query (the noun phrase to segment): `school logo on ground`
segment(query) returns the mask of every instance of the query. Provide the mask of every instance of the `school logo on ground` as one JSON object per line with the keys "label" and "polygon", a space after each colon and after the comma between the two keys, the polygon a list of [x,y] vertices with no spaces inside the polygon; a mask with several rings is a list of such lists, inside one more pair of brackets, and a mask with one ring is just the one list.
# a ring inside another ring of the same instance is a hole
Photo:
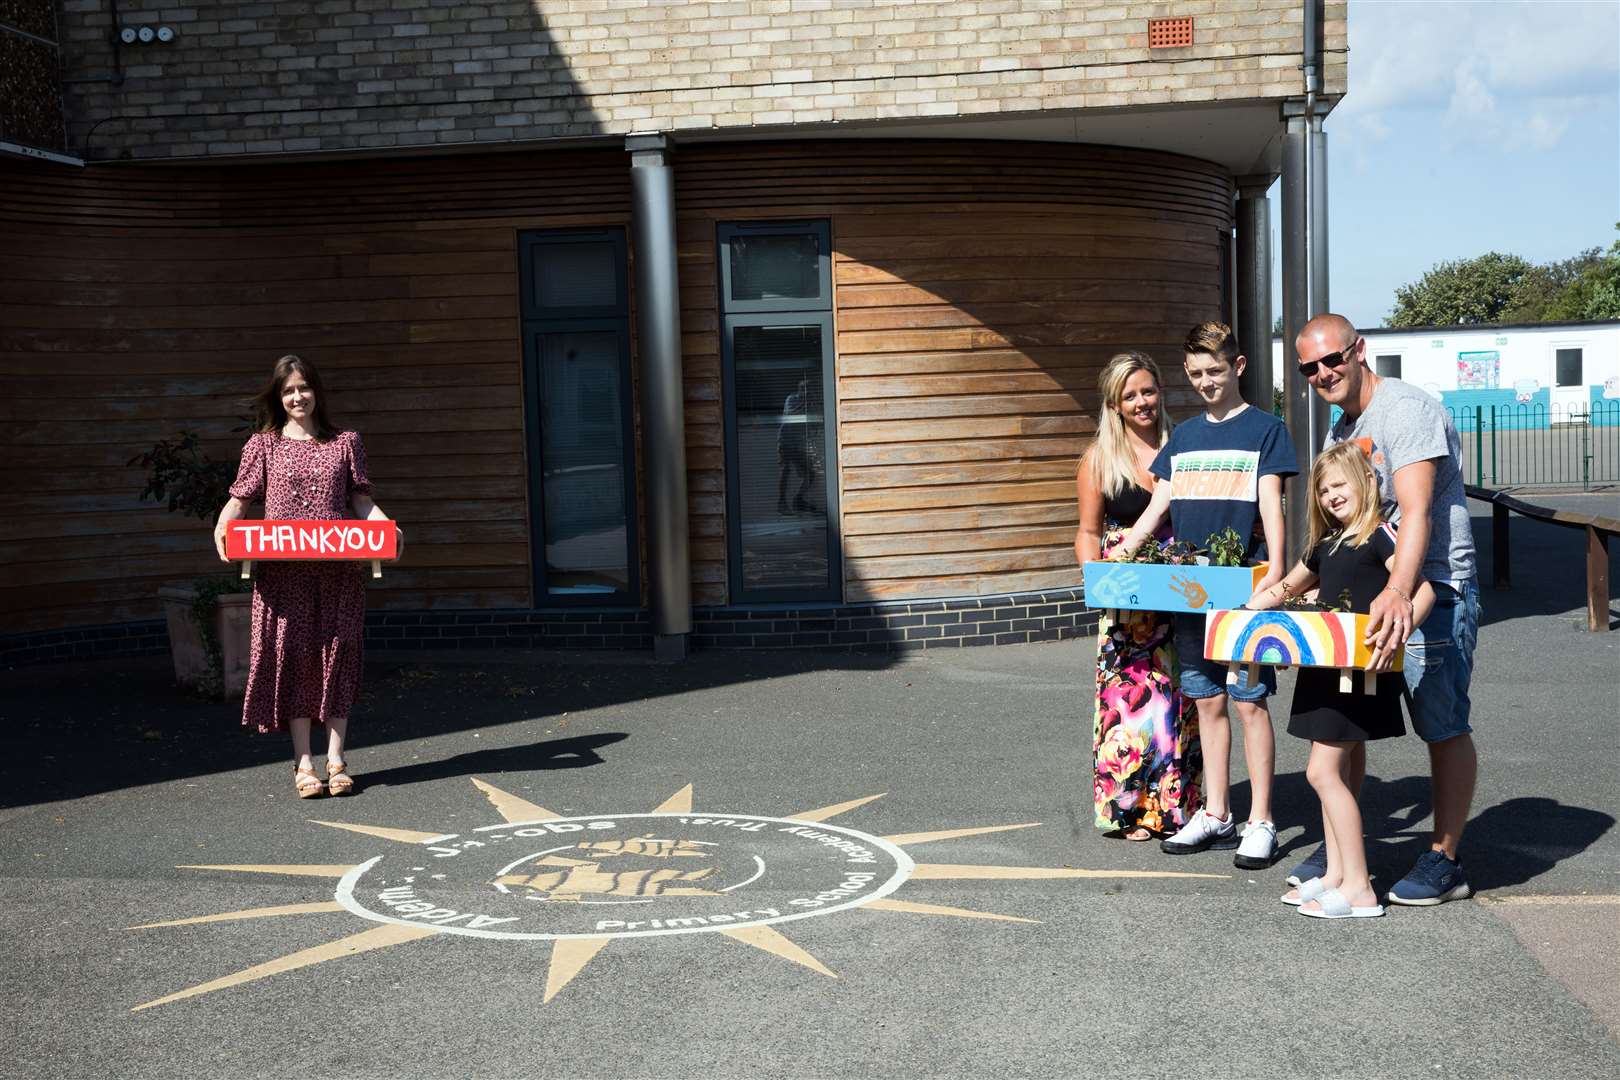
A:
{"label": "school logo on ground", "polygon": [[256,918],[346,911],[374,925],[336,941],[278,958],[134,1007],[138,1011],[370,950],[439,935],[530,944],[551,950],[543,1000],[550,1001],[603,948],[617,939],[663,939],[701,933],[715,933],[835,978],[834,974],[777,928],[787,923],[856,909],[1024,923],[1034,920],[976,910],[898,900],[891,895],[911,880],[1222,877],[1208,874],[914,862],[906,848],[936,841],[1034,827],[1038,822],[876,836],[826,822],[883,796],[875,795],[782,817],[694,812],[690,784],[650,812],[563,817],[475,778],[503,821],[456,835],[335,822],[314,822],[391,842],[394,846],[348,865],[231,864],[180,868],[338,879],[330,900],[207,915],[131,928],[145,930]]}

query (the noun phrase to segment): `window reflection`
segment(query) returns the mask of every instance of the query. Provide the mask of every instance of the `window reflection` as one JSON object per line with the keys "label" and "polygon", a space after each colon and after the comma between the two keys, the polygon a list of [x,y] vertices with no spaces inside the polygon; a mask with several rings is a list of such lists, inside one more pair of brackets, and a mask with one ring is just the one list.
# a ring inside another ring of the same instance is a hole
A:
{"label": "window reflection", "polygon": [[822,378],[822,334],[820,325],[738,326],[733,344],[742,578],[746,589],[824,588],[829,585],[825,444],[825,408]]}

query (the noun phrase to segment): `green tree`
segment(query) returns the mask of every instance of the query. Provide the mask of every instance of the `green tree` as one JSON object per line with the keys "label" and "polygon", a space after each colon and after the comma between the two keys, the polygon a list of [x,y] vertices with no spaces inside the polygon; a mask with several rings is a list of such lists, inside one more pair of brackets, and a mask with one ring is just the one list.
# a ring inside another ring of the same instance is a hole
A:
{"label": "green tree", "polygon": [[[1589,283],[1579,318],[1586,320],[1615,319],[1620,317],[1620,239],[1617,239],[1594,267],[1588,270],[1584,279]],[[1620,231],[1620,222],[1615,227]]]}
{"label": "green tree", "polygon": [[1522,280],[1512,299],[1504,308],[1498,321],[1508,323],[1525,323],[1584,320],[1590,294],[1598,281],[1595,272],[1602,267],[1604,256],[1600,249],[1595,247],[1567,259],[1532,267]]}
{"label": "green tree", "polygon": [[1518,256],[1491,252],[1471,259],[1442,262],[1426,273],[1419,281],[1397,288],[1394,309],[1386,324],[1392,327],[1407,327],[1488,324],[1502,321],[1502,312],[1515,302],[1527,276],[1535,269],[1532,264]]}

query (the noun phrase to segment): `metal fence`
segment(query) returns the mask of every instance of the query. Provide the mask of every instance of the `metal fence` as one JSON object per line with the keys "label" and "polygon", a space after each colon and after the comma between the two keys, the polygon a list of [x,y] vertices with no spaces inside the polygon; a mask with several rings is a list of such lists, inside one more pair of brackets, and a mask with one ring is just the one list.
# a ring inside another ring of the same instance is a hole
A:
{"label": "metal fence", "polygon": [[1564,486],[1589,489],[1597,485],[1620,482],[1620,400],[1596,400],[1565,407],[1536,403],[1501,405],[1462,405],[1448,408],[1460,437],[1465,481],[1491,487]]}

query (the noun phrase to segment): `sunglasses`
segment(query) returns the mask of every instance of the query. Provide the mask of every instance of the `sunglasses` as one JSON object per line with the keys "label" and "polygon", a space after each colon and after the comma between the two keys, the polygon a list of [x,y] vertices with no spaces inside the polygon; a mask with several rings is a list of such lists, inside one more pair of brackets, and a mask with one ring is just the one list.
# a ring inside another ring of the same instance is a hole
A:
{"label": "sunglasses", "polygon": [[1314,361],[1299,364],[1298,369],[1301,376],[1308,379],[1316,375],[1320,365],[1334,370],[1342,367],[1350,358],[1356,347],[1362,340],[1359,336],[1351,345],[1340,351],[1328,354]]}

